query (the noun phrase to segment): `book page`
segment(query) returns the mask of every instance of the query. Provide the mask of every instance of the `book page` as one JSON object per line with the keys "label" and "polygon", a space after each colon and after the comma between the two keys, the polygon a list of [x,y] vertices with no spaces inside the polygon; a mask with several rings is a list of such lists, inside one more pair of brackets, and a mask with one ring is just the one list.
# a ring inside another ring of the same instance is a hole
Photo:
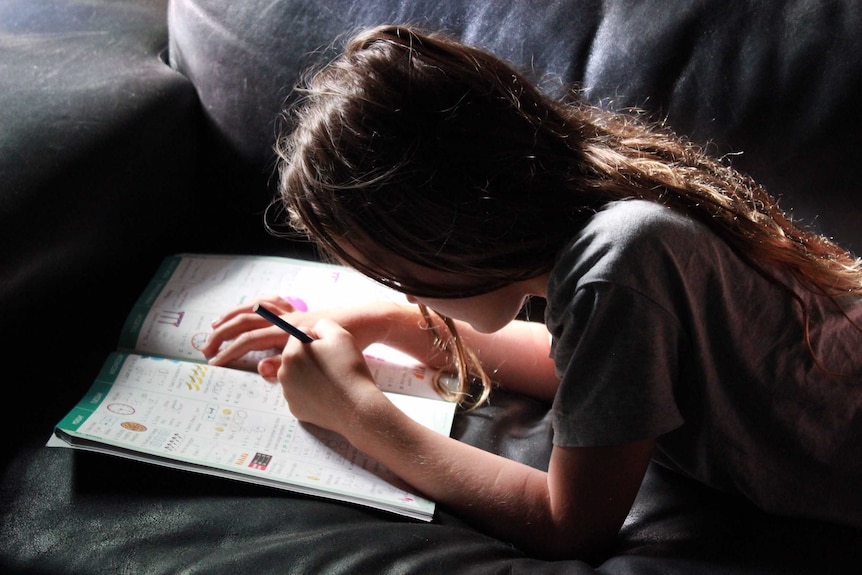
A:
{"label": "book page", "polygon": [[425,365],[411,357],[385,345],[375,343],[367,347],[364,351],[365,360],[378,387],[384,391],[435,399],[442,399],[441,394],[437,386],[437,379],[442,378],[442,386],[449,391],[458,392],[460,386],[455,378]]}
{"label": "book page", "polygon": [[[57,427],[59,435],[98,443],[100,451],[123,450],[140,454],[142,458],[184,463],[203,472],[230,476],[295,491],[359,503],[429,521],[433,515],[434,503],[410,491],[387,469],[365,456],[337,434],[299,422],[291,415],[279,385],[268,383],[255,373],[166,359],[116,353],[111,356],[90,391]],[[386,394],[395,405],[418,422],[444,435],[450,434],[455,408],[453,403],[413,396]]]}
{"label": "book page", "polygon": [[[202,362],[206,361],[200,351],[211,329],[211,322],[230,309],[264,296],[277,295],[290,301],[298,310],[316,310],[383,300],[407,303],[404,295],[380,284],[347,267],[297,259],[263,256],[185,254],[165,259],[155,276],[130,313],[121,333],[119,345],[120,350]],[[233,367],[254,370],[258,360],[281,350],[270,350],[249,355]]]}

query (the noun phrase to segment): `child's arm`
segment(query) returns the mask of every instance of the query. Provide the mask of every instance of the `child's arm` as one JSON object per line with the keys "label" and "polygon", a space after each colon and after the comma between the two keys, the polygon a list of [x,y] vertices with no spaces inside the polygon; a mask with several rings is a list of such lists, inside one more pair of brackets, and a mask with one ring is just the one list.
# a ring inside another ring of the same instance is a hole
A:
{"label": "child's arm", "polygon": [[[271,297],[258,300],[301,329],[309,328],[323,317],[331,318],[350,332],[361,349],[374,342],[385,343],[433,367],[447,367],[448,355],[434,348],[432,331],[422,328],[424,320],[416,306],[383,302],[311,312],[293,312],[291,306],[280,298]],[[532,322],[515,321],[494,335],[475,332],[467,323],[456,322],[456,326],[465,343],[474,350],[491,378],[507,389],[550,402],[555,394],[559,381],[554,372],[553,362],[549,357],[549,337],[544,325]],[[257,300],[229,311],[215,322],[206,345],[202,350],[214,365],[226,365],[249,351],[283,348],[288,336],[252,311]],[[279,357],[262,361],[258,368],[262,375],[272,378],[280,363]]]}
{"label": "child's arm", "polygon": [[612,447],[582,448],[554,448],[547,473],[462,443],[427,429],[400,412],[374,385],[360,353],[349,333],[333,322],[321,321],[313,327],[313,335],[321,339],[305,345],[292,341],[286,345],[279,377],[292,412],[301,420],[331,429],[345,436],[353,445],[377,460],[425,495],[452,509],[489,534],[514,543],[536,555],[548,558],[590,555],[610,544],[624,521],[640,485],[654,444],[653,440]]}
{"label": "child's arm", "polygon": [[560,382],[555,372],[554,363],[550,356],[550,335],[542,323],[524,321],[513,321],[500,331],[490,334],[479,333],[463,322],[456,322],[456,327],[467,345],[476,352],[491,379],[507,390],[530,396],[548,402],[552,402]]}
{"label": "child's arm", "polygon": [[358,448],[385,465],[422,493],[453,510],[484,532],[515,544],[527,552],[544,559],[587,558],[603,553],[612,544],[630,509],[642,481],[654,444],[653,440],[611,447],[553,448],[549,469],[546,473],[433,432],[417,424],[390,406],[381,402],[376,407],[363,410],[348,440]]}

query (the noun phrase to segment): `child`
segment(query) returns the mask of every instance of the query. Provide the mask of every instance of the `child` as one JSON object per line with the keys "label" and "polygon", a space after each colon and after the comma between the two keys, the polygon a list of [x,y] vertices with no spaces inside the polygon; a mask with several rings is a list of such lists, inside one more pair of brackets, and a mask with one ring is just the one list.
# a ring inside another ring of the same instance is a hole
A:
{"label": "child", "polygon": [[[713,487],[747,497],[767,511],[862,526],[862,267],[849,252],[786,219],[772,198],[754,182],[664,129],[632,116],[601,111],[573,97],[565,102],[550,101],[502,60],[442,35],[407,27],[385,26],[362,32],[349,42],[344,53],[310,79],[290,117],[291,129],[279,142],[281,211],[293,228],[310,236],[327,255],[407,294],[414,306],[389,303],[301,314],[280,298],[261,299],[318,339],[304,346],[251,312],[251,302],[218,319],[205,353],[213,364],[224,364],[250,350],[284,346],[283,355],[261,360],[259,373],[279,382],[296,417],[336,431],[432,499],[463,515],[481,529],[545,558],[590,555],[611,543],[627,515],[651,459]],[[375,387],[360,353],[371,342],[385,342],[437,367],[455,366],[465,384],[463,401],[474,406],[467,383],[478,378],[553,403],[554,448],[546,473],[433,433],[405,417]],[[545,324],[516,320],[527,297],[546,298]]]}

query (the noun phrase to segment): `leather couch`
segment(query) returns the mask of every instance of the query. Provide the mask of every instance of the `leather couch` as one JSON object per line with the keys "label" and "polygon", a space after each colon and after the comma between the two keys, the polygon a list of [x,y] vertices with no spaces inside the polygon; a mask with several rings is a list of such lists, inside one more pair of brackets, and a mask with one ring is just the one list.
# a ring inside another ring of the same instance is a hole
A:
{"label": "leather couch", "polygon": [[[55,424],[89,386],[106,354],[113,349],[126,313],[163,256],[180,251],[276,253],[312,256],[307,246],[274,239],[263,230],[262,212],[272,194],[273,146],[278,114],[302,70],[332,55],[341,36],[363,25],[407,21],[445,29],[516,62],[552,93],[579,84],[592,100],[617,108],[637,106],[665,119],[678,131],[704,143],[765,184],[795,216],[862,254],[862,213],[859,174],[862,163],[862,4],[854,0],[471,0],[331,0],[0,0],[0,318],[4,344],[0,572],[37,574],[192,573],[601,573],[605,574],[858,573],[862,562],[862,532],[845,527],[766,515],[744,501],[651,466],[612,553],[592,561],[539,562],[510,545],[477,532],[444,507],[430,524],[395,518],[375,511],[119,459],[44,446]],[[455,437],[538,467],[547,465],[551,436],[546,405],[497,391],[487,407],[455,419]]]}

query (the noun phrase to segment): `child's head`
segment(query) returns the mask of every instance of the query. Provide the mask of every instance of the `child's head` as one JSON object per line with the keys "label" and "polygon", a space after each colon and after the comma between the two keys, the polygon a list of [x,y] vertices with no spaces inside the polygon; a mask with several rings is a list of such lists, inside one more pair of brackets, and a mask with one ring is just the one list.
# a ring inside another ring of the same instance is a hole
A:
{"label": "child's head", "polygon": [[[350,40],[342,56],[315,75],[302,90],[304,98],[290,120],[295,130],[280,142],[282,193],[291,213],[291,224],[306,232],[334,257],[405,292],[436,297],[475,295],[549,270],[561,243],[570,237],[584,201],[559,192],[569,178],[579,140],[556,106],[499,59],[439,35],[421,35],[411,29],[393,26],[371,29]],[[398,260],[459,276],[457,284],[437,280],[431,282],[404,272]]]}
{"label": "child's head", "polygon": [[583,220],[604,202],[622,198],[643,198],[689,213],[709,226],[754,263],[781,265],[816,291],[862,293],[862,265],[852,255],[822,236],[801,228],[785,216],[775,200],[753,180],[714,159],[694,144],[636,116],[603,111],[575,97],[561,103],[544,96],[503,60],[438,33],[424,33],[410,27],[384,26],[364,31],[349,41],[342,55],[319,71],[299,90],[304,96],[288,118],[290,131],[279,142],[281,195],[293,228],[310,236],[329,255],[392,287],[419,297],[446,298],[478,295],[549,271],[560,248],[575,235]]}

